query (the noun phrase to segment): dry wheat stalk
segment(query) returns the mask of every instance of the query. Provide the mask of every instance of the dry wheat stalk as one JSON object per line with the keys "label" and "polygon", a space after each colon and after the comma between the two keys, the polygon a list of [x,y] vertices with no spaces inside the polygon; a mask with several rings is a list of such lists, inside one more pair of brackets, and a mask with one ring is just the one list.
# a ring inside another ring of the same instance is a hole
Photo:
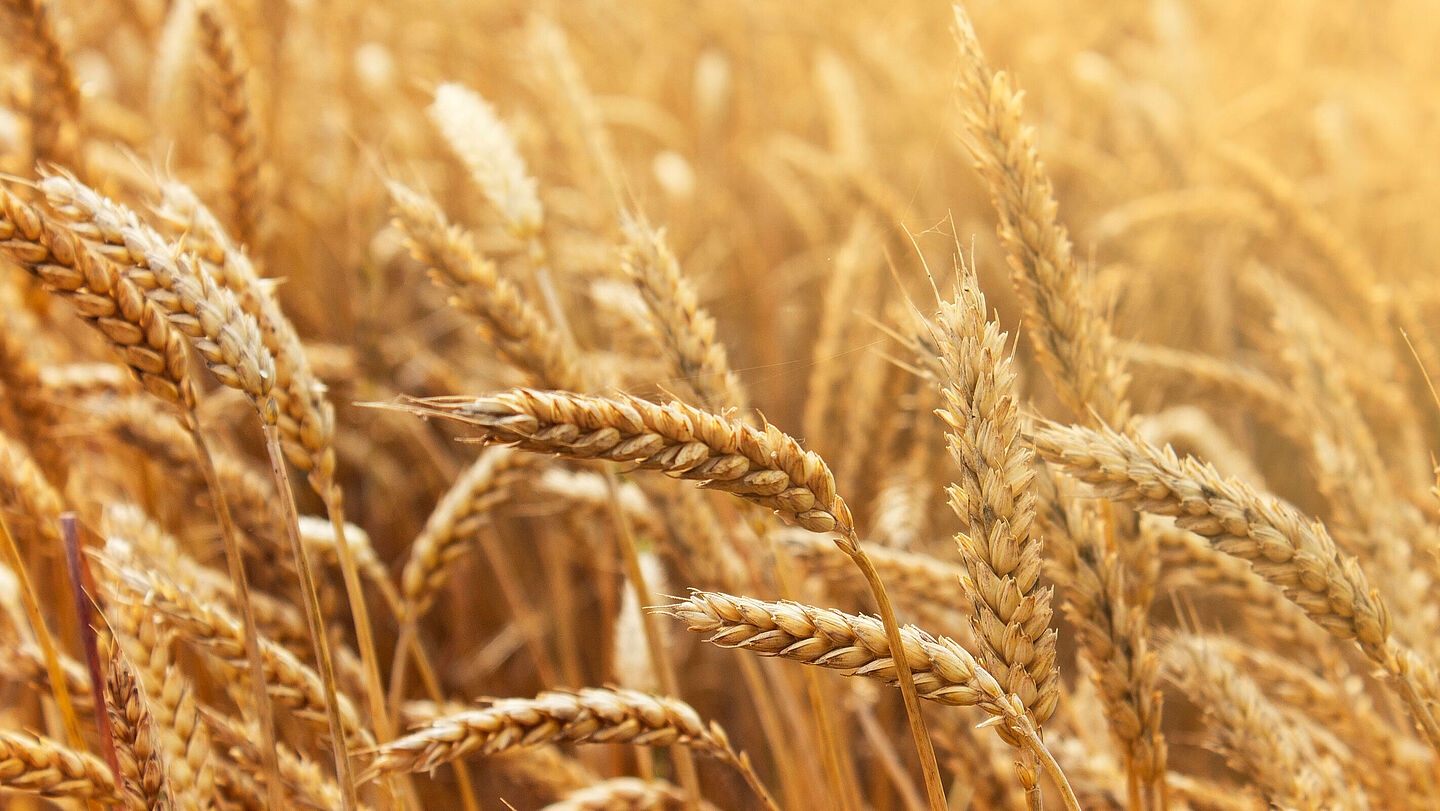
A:
{"label": "dry wheat stalk", "polygon": [[[82,402],[83,409],[92,415],[87,423],[97,430],[110,432],[177,472],[183,471],[193,478],[203,478],[192,435],[178,419],[145,397],[103,397]],[[252,538],[261,541],[252,551],[293,573],[293,563],[277,552],[283,548],[284,518],[277,504],[273,482],[261,474],[247,461],[231,453],[216,448],[210,453],[214,471],[236,524]]]}

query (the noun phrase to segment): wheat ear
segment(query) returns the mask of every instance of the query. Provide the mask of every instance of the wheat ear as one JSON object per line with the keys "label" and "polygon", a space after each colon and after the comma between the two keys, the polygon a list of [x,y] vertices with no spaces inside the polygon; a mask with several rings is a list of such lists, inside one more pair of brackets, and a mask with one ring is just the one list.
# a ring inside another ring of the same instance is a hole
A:
{"label": "wheat ear", "polygon": [[511,134],[491,105],[477,93],[457,83],[445,83],[438,87],[428,113],[450,147],[465,165],[475,182],[499,214],[506,230],[517,239],[527,242],[542,231],[544,220],[544,211],[537,192],[537,183],[529,173]]}
{"label": "wheat ear", "polygon": [[1215,720],[1211,727],[1232,764],[1248,776],[1275,807],[1315,810],[1357,806],[1357,800],[1346,786],[1333,759],[1321,759],[1312,740],[1283,716],[1263,695],[1255,682],[1208,649],[1201,639],[1179,638],[1167,650],[1167,661],[1177,672],[1183,688],[1198,699],[1207,714]]}
{"label": "wheat ear", "polygon": [[393,181],[388,186],[395,208],[396,221],[407,236],[413,256],[430,267],[432,280],[451,293],[451,304],[477,319],[504,357],[543,386],[586,390],[585,380],[571,346],[564,341],[544,313],[534,307],[513,283],[499,276],[494,263],[482,256],[468,231],[450,224],[436,202]]}
{"label": "wheat ear", "polygon": [[1048,509],[1040,515],[1053,551],[1054,576],[1067,587],[1066,613],[1075,628],[1082,651],[1091,668],[1109,726],[1122,748],[1132,800],[1143,784],[1152,786],[1164,777],[1167,751],[1161,729],[1160,694],[1156,688],[1159,660],[1150,648],[1143,609],[1128,597],[1130,571],[1118,561],[1119,553],[1109,546],[1105,523],[1095,511],[1060,503],[1059,497],[1048,500]]}
{"label": "wheat ear", "polygon": [[187,678],[171,656],[175,632],[158,625],[143,607],[124,603],[107,606],[107,617],[122,651],[137,670],[159,740],[159,745],[165,752],[166,781],[181,807],[198,807],[214,792],[218,759],[213,758],[210,738],[199,720],[192,688]]}
{"label": "wheat ear", "polygon": [[131,809],[157,811],[171,808],[175,803],[167,784],[163,750],[158,745],[155,726],[137,676],[122,656],[111,656],[105,687],[107,707],[124,782],[122,790]]}
{"label": "wheat ear", "polygon": [[38,91],[32,104],[34,153],[37,159],[68,163],[74,151],[79,134],[64,132],[66,126],[79,127],[82,100],[79,82],[56,30],[54,4],[46,0],[5,0],[4,6],[17,29],[10,39],[35,62]]}
{"label": "wheat ear", "polygon": [[684,275],[677,259],[666,243],[664,234],[639,217],[625,217],[621,224],[624,241],[621,251],[621,267],[637,288],[651,316],[650,320],[669,359],[673,375],[694,391],[700,404],[713,410],[728,408],[745,409],[746,398],[738,377],[729,366],[726,350],[716,337],[714,320],[700,305],[693,285]]}
{"label": "wheat ear", "polygon": [[740,771],[767,809],[774,811],[778,808],[749,765],[748,758],[735,752],[723,730],[713,722],[707,725],[691,706],[677,699],[624,689],[585,688],[576,692],[552,691],[535,697],[496,699],[484,707],[435,718],[425,727],[405,737],[377,747],[366,778],[397,771],[424,771],[473,753],[487,755],[542,743],[628,743],[645,746],[683,745],[711,755]]}
{"label": "wheat ear", "polygon": [[218,8],[218,3],[201,2],[196,14],[198,45],[204,62],[213,74],[213,88],[210,94],[211,102],[219,113],[222,124],[221,135],[229,151],[230,195],[234,211],[236,232],[241,242],[254,250],[262,248],[264,201],[261,186],[261,171],[265,158],[255,117],[249,65],[233,30]]}
{"label": "wheat ear", "polygon": [[1024,124],[1021,97],[1006,73],[993,71],[987,63],[967,14],[956,4],[954,11],[956,41],[962,59],[957,84],[964,112],[964,141],[990,191],[999,220],[999,234],[1010,264],[1039,360],[1067,408],[1082,416],[1094,411],[1105,423],[1124,425],[1128,412],[1125,396],[1128,379],[1113,348],[1114,339],[1099,307],[1101,299],[1074,256],[1068,232],[1058,220],[1053,185],[1035,149],[1033,129]]}
{"label": "wheat ear", "polygon": [[1440,750],[1440,728],[1434,715],[1434,669],[1411,650],[1391,639],[1389,610],[1354,558],[1340,555],[1326,528],[1276,498],[1262,495],[1240,482],[1221,478],[1211,466],[1105,429],[1045,426],[1037,430],[1034,440],[1038,453],[1075,476],[1098,487],[1103,495],[1130,503],[1147,512],[1175,516],[1178,526],[1209,538],[1217,550],[1250,562],[1258,574],[1278,587],[1316,623],[1336,637],[1355,640],[1366,656],[1390,676],[1430,744]]}
{"label": "wheat ear", "polygon": [[88,799],[103,803],[120,803],[114,776],[105,762],[89,753],[72,749],[42,737],[16,731],[0,730],[0,788],[46,797]]}
{"label": "wheat ear", "polygon": [[[1018,697],[1007,694],[998,681],[956,642],[907,625],[900,630],[901,645],[892,647],[889,634],[880,620],[791,602],[769,602],[719,593],[696,591],[686,600],[657,610],[683,620],[692,631],[709,634],[708,641],[721,647],[743,648],[765,656],[773,656],[894,684],[898,677],[902,660],[914,680],[918,696],[937,703],[980,707],[1034,753],[1059,788],[1067,808],[1079,808],[1065,776],[1044,745],[1033,722]],[[892,655],[896,647],[905,653],[902,659]]]}
{"label": "wheat ear", "polygon": [[973,607],[972,626],[981,645],[981,660],[1011,694],[1018,695],[1039,725],[1052,715],[1059,693],[1058,671],[1055,665],[1055,632],[1050,627],[1052,589],[1040,587],[1042,544],[1035,530],[1035,475],[1030,451],[1021,438],[1012,359],[997,323],[988,319],[986,303],[972,270],[963,271],[955,301],[943,303],[936,321],[944,377],[941,382],[945,406],[939,413],[949,427],[947,444],[961,476],[949,489],[952,507],[970,531],[956,537],[968,575],[962,581]]}
{"label": "wheat ear", "polygon": [[112,343],[149,392],[184,409],[193,409],[197,398],[187,373],[188,360],[183,336],[167,322],[164,311],[146,298],[142,289],[123,274],[119,266],[83,242],[75,231],[21,200],[9,188],[0,188],[0,236],[5,250],[59,296],[70,301],[79,313]]}

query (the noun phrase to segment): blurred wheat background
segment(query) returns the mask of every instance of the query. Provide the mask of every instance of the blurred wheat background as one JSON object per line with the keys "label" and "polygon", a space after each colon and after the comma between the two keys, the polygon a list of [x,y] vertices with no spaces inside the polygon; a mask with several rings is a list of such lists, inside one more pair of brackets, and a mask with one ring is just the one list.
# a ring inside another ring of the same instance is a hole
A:
{"label": "blurred wheat background", "polygon": [[1440,257],[1440,19],[1429,2],[938,2],[342,2],[319,0],[4,0],[0,100],[0,798],[4,808],[359,809],[1429,809],[1440,803],[1440,484],[1438,480]]}

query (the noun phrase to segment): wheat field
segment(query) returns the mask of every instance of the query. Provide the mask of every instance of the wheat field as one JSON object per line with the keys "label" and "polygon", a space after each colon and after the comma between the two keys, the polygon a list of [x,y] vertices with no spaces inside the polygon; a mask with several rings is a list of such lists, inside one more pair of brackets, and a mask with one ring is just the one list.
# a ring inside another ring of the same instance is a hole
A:
{"label": "wheat field", "polygon": [[1440,326],[1439,17],[1429,3],[1214,2],[670,1],[3,0],[0,129],[0,803],[5,809],[763,809],[771,811],[1434,809],[1440,801]]}

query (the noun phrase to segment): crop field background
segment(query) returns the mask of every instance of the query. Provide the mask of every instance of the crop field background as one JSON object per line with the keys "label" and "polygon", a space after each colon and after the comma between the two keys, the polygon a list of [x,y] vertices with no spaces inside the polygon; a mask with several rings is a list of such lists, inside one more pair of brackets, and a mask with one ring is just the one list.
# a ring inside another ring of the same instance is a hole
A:
{"label": "crop field background", "polygon": [[1440,16],[1430,2],[1220,2],[553,0],[2,0],[0,69],[0,805],[7,809],[713,809],[927,811],[942,809],[1433,809],[1440,798],[1440,321]]}

